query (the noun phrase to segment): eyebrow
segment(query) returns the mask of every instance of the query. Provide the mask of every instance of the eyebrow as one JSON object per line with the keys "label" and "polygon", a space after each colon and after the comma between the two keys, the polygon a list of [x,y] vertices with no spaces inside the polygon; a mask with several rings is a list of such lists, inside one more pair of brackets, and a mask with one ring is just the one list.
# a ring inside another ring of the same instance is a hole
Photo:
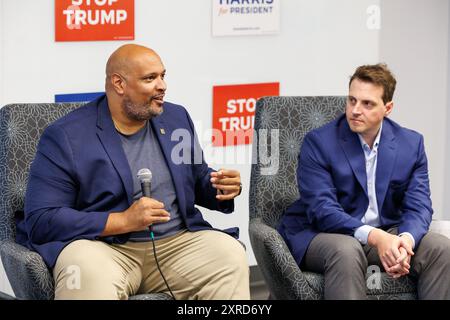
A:
{"label": "eyebrow", "polygon": [[[376,101],[368,99],[361,99],[360,101],[364,102],[362,103],[367,103],[376,104]],[[353,99],[358,100],[357,98],[351,95],[346,96],[350,99]]]}
{"label": "eyebrow", "polygon": [[142,78],[146,78],[150,76],[156,76],[160,74],[164,74],[166,73],[166,69],[164,69],[161,73],[155,72],[149,73],[142,76]]}

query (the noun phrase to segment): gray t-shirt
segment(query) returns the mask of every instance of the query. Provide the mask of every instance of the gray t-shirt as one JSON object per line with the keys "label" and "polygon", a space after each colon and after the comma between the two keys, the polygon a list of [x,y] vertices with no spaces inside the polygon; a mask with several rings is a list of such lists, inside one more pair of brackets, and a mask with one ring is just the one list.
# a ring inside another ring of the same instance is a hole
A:
{"label": "gray t-shirt", "polygon": [[[152,172],[151,191],[151,197],[165,204],[165,208],[170,214],[171,219],[165,223],[157,223],[153,225],[153,232],[156,239],[167,237],[175,234],[187,228],[186,227],[180,215],[176,194],[171,175],[160,146],[148,120],[146,126],[134,134],[130,135],[126,135],[119,133],[124,151],[131,169],[134,187],[133,196],[134,202],[142,197],[142,192],[140,182],[137,177],[137,172],[143,168],[148,168]],[[130,236],[130,241],[150,241],[150,235],[148,230],[132,232]]]}

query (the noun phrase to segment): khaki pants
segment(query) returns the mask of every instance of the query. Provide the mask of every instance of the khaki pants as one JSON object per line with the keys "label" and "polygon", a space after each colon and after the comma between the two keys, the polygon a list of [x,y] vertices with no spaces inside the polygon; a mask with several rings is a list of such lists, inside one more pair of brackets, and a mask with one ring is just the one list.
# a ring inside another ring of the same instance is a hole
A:
{"label": "khaki pants", "polygon": [[[77,240],[65,247],[58,257],[53,273],[55,281],[55,299],[126,299],[131,295],[155,292],[169,292],[156,266],[151,242],[130,242],[120,245],[116,244],[110,245],[100,241],[82,240]],[[243,247],[237,240],[222,232],[209,230],[194,232],[186,231],[167,238],[155,241],[157,257],[162,271],[176,299],[249,299],[249,269],[246,254]]]}

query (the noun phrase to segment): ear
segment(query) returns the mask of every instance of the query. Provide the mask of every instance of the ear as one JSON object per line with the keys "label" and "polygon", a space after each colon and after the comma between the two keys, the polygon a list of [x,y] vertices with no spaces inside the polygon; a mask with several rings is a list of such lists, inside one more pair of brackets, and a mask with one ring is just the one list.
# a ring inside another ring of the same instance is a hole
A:
{"label": "ear", "polygon": [[122,76],[116,73],[115,73],[111,75],[110,80],[112,88],[115,90],[118,95],[123,95],[124,93],[124,89],[126,85],[126,84]]}
{"label": "ear", "polygon": [[389,101],[391,102],[386,103],[385,108],[385,112],[384,116],[387,117],[392,112],[394,105],[393,101]]}

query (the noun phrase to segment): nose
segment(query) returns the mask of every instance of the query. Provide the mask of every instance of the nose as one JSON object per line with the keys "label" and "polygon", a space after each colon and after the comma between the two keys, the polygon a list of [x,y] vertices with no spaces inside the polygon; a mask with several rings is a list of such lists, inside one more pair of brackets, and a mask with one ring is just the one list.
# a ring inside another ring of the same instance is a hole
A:
{"label": "nose", "polygon": [[167,88],[167,87],[166,83],[164,79],[160,77],[157,78],[156,88],[159,90],[161,90],[165,91]]}
{"label": "nose", "polygon": [[351,110],[352,114],[359,115],[357,114],[361,114],[361,107],[360,102],[357,101],[352,107],[351,105]]}

